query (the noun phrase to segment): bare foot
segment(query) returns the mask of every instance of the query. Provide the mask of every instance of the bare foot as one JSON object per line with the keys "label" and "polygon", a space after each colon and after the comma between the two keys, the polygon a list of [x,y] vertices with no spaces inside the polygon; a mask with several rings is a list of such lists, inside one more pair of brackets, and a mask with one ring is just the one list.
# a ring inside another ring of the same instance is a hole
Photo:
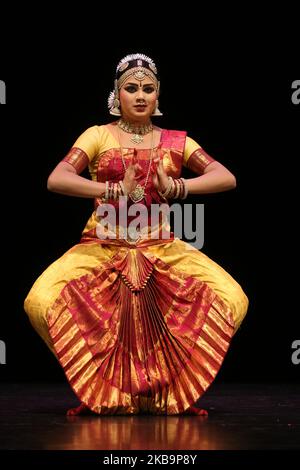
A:
{"label": "bare foot", "polygon": [[93,414],[93,412],[83,403],[81,403],[78,407],[70,409],[67,412],[67,416],[71,416],[84,415]]}
{"label": "bare foot", "polygon": [[204,409],[199,408],[191,406],[186,410],[185,410],[183,414],[186,415],[193,415],[204,416],[208,416],[208,412]]}

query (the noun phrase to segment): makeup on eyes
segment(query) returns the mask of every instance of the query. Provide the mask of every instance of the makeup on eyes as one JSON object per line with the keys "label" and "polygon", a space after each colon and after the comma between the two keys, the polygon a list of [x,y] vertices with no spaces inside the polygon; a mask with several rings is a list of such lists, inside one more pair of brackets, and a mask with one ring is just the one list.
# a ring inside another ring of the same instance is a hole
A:
{"label": "makeup on eyes", "polygon": [[[139,87],[137,84],[129,83],[125,86],[125,90],[130,93],[133,93],[137,91]],[[155,91],[153,84],[146,84],[144,85],[143,86],[143,91],[144,91],[149,94]]]}

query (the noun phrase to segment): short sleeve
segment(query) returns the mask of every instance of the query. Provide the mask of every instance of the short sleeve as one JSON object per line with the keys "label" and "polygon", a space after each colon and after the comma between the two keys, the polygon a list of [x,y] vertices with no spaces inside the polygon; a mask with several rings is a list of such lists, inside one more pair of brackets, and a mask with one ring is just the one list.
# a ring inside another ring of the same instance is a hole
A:
{"label": "short sleeve", "polygon": [[77,139],[68,153],[62,160],[63,161],[71,164],[75,168],[77,173],[81,173],[99,152],[99,148],[100,140],[99,135],[98,126],[93,126],[84,131]]}
{"label": "short sleeve", "polygon": [[205,152],[201,146],[195,141],[191,137],[187,137],[184,151],[183,166],[187,168],[200,175],[202,175],[205,169],[208,165],[216,160]]}

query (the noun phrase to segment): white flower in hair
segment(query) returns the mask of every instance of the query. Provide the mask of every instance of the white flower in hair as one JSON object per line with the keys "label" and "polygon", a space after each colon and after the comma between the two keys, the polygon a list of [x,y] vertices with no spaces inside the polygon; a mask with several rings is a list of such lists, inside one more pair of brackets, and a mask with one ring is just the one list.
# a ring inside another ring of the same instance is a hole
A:
{"label": "white flower in hair", "polygon": [[143,54],[137,53],[135,54],[131,54],[126,56],[121,60],[117,66],[117,70],[118,72],[122,65],[130,61],[134,60],[138,60],[139,59],[148,62],[149,66],[152,66],[155,71],[156,69],[156,67],[154,61],[149,57]]}
{"label": "white flower in hair", "polygon": [[113,108],[114,104],[115,96],[115,91],[111,91],[113,92],[110,92],[110,94],[108,98],[108,107],[109,109]]}

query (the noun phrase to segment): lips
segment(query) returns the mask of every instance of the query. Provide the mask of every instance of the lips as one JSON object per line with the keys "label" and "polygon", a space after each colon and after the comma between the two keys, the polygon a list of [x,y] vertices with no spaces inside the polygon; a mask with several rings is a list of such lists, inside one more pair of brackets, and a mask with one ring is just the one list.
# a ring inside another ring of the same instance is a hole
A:
{"label": "lips", "polygon": [[134,106],[135,110],[140,113],[144,112],[146,110],[146,106]]}

